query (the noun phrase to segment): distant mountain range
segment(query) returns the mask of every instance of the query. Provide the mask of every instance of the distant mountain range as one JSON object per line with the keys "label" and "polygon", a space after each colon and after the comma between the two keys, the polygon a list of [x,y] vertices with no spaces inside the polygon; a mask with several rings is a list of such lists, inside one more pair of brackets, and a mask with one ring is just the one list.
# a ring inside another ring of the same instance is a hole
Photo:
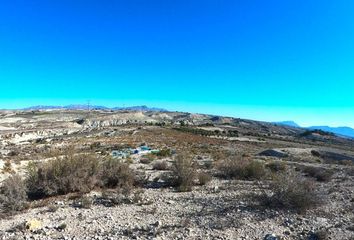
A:
{"label": "distant mountain range", "polygon": [[119,110],[140,111],[152,111],[165,112],[168,110],[160,108],[150,107],[144,105],[140,106],[120,107],[115,107],[109,108],[111,107],[92,105],[93,106],[85,105],[75,105],[57,106],[53,106],[39,105],[37,106],[32,106],[21,110],[46,110],[55,109],[76,110],[89,110],[87,109],[94,110]]}
{"label": "distant mountain range", "polygon": [[301,128],[302,127],[293,121],[283,121],[281,122],[274,122],[275,124],[280,125],[286,126],[295,127]]}
{"label": "distant mountain range", "polygon": [[320,126],[313,126],[308,128],[309,129],[319,129],[325,131],[334,133],[338,135],[347,136],[354,138],[354,129],[349,127],[338,127]]}
{"label": "distant mountain range", "polygon": [[[345,136],[349,137],[354,138],[354,129],[349,127],[343,126],[345,127],[338,127],[320,126],[312,126],[310,127],[305,128],[307,129],[314,130],[316,129],[324,131],[333,133],[341,136]],[[280,125],[288,126],[293,127],[302,127],[293,121],[283,121],[281,122],[275,122],[275,124]]]}

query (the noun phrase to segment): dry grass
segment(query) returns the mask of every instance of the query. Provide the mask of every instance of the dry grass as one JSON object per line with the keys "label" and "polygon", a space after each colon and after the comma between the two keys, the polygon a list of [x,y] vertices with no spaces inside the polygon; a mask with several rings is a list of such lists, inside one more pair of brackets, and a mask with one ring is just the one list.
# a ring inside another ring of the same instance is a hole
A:
{"label": "dry grass", "polygon": [[293,171],[288,171],[290,172],[280,174],[275,177],[270,185],[271,194],[264,194],[261,198],[261,203],[265,206],[282,209],[290,210],[294,210],[301,213],[307,210],[315,207],[322,203],[322,199],[320,195],[316,190],[315,182],[304,178],[300,175]]}

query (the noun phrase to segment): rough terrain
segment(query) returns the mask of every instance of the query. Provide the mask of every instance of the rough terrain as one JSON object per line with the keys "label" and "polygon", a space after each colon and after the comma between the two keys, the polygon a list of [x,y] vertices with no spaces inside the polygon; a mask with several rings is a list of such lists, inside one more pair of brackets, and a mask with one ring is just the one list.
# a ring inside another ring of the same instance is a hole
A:
{"label": "rough terrain", "polygon": [[[135,148],[144,144],[155,149],[171,149],[175,154],[155,159],[150,163],[143,163],[140,155],[129,160],[131,168],[143,172],[147,177],[147,183],[133,190],[121,204],[109,205],[99,189],[84,195],[91,200],[89,206],[81,206],[73,195],[57,196],[31,203],[31,208],[3,218],[0,222],[0,239],[269,239],[319,239],[317,233],[322,231],[326,232],[326,239],[354,239],[354,140],[319,132],[307,132],[303,129],[276,125],[269,123],[240,119],[197,114],[170,112],[54,110],[46,111],[4,111],[0,112],[0,182],[15,172],[25,177],[27,164],[31,161],[50,161],[52,152],[65,150],[68,146],[73,147],[80,153],[88,153],[104,157],[110,156],[112,151],[128,147]],[[259,180],[220,179],[214,166],[205,169],[212,176],[212,180],[203,186],[197,185],[189,192],[179,192],[174,188],[166,186],[161,176],[170,170],[154,170],[153,166],[155,161],[166,161],[169,166],[173,164],[174,156],[183,153],[191,154],[202,170],[206,163],[216,164],[222,160],[224,152],[240,155],[268,164],[274,162],[281,162],[308,178],[301,170],[306,167],[313,167],[333,170],[333,175],[329,181],[315,181],[316,189],[322,193],[324,204],[303,213],[263,206],[255,200],[256,196],[268,191],[269,179]],[[11,171],[5,168],[6,164],[11,164]]]}

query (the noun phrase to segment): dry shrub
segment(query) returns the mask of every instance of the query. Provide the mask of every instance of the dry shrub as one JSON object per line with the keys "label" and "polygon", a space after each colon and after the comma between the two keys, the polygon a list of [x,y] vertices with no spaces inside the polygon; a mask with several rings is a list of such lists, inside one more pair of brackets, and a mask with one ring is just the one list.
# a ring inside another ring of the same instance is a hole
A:
{"label": "dry shrub", "polygon": [[252,160],[246,165],[245,170],[244,179],[260,180],[264,178],[266,175],[265,166],[264,168],[264,163],[260,162],[261,161]]}
{"label": "dry shrub", "polygon": [[12,165],[10,161],[11,160],[6,160],[8,161],[5,161],[2,171],[4,172],[2,173],[8,173],[13,174],[14,172],[13,168],[12,170]]}
{"label": "dry shrub", "polygon": [[167,170],[168,166],[166,161],[156,161],[153,165],[153,170]]}
{"label": "dry shrub", "polygon": [[154,160],[147,158],[144,157],[140,159],[140,163],[145,164],[149,164]]}
{"label": "dry shrub", "polygon": [[338,161],[338,164],[348,166],[354,166],[354,161],[350,160],[341,160],[343,161]]}
{"label": "dry shrub", "polygon": [[195,164],[193,160],[190,156],[184,155],[178,155],[175,160],[172,167],[172,172],[167,175],[166,178],[168,184],[172,186],[177,188],[177,190],[183,192],[187,191],[191,191],[194,184],[194,180],[196,179],[196,169]]}
{"label": "dry shrub", "polygon": [[331,179],[334,173],[333,170],[325,169],[320,167],[316,167],[308,166],[304,168],[303,171],[307,176],[315,178],[317,181],[322,182],[329,182]]}
{"label": "dry shrub", "polygon": [[109,190],[105,190],[102,192],[102,196],[100,199],[96,199],[95,202],[97,204],[101,204],[107,207],[112,207],[118,205],[131,203],[131,199],[129,197],[129,193],[121,190],[122,189],[113,189],[115,190],[110,189]]}
{"label": "dry shrub", "polygon": [[354,176],[354,167],[352,168],[348,168],[346,171],[349,176]]}
{"label": "dry shrub", "polygon": [[308,239],[313,240],[326,240],[330,239],[328,235],[328,234],[327,230],[322,229],[310,234],[308,237]]}
{"label": "dry shrub", "polygon": [[198,179],[199,185],[205,185],[212,180],[212,178],[208,173],[204,172],[200,172],[199,174],[198,172]]}
{"label": "dry shrub", "polygon": [[140,163],[145,164],[149,164],[154,161],[155,157],[156,156],[150,153],[145,155],[140,159]]}
{"label": "dry shrub", "polygon": [[172,153],[170,149],[166,148],[163,149],[156,153],[156,156],[161,157],[168,157],[172,155]]}
{"label": "dry shrub", "polygon": [[320,204],[322,201],[321,197],[318,191],[316,191],[315,182],[304,178],[300,175],[293,171],[288,171],[290,172],[280,174],[274,178],[272,183],[270,185],[271,195],[265,194],[261,198],[263,205],[267,206],[281,209],[294,210],[299,212],[303,212]]}
{"label": "dry shrub", "polygon": [[27,192],[29,199],[39,199],[51,196],[62,195],[70,193],[76,193],[79,195],[86,193],[98,187],[105,188],[110,188],[125,189],[123,190],[128,191],[134,186],[135,180],[134,174],[127,163],[123,163],[118,159],[113,159],[99,160],[95,155],[81,154],[75,154],[70,151],[67,155],[62,156],[58,156],[54,159],[46,162],[38,163],[29,163],[26,180]]}
{"label": "dry shrub", "polygon": [[121,188],[129,191],[132,187],[134,183],[134,175],[132,171],[129,167],[129,164],[121,162],[119,159],[113,159],[113,158],[104,161],[101,166],[100,174],[100,178],[102,183],[102,186],[106,188]]}
{"label": "dry shrub", "polygon": [[88,192],[96,186],[99,180],[97,178],[99,171],[99,161],[95,156],[69,153],[69,154],[62,157],[57,157],[53,160],[47,162],[36,164],[33,163],[29,164],[28,168],[26,181],[28,197],[31,199],[38,199],[51,196],[67,194],[73,192],[79,192],[83,193]]}
{"label": "dry shrub", "polygon": [[286,170],[287,168],[286,164],[285,162],[277,161],[273,161],[271,162],[267,164],[266,163],[266,167],[272,171],[274,173],[278,172],[282,172]]}
{"label": "dry shrub", "polygon": [[59,206],[58,205],[54,205],[52,204],[48,206],[47,211],[50,212],[54,213],[55,212],[59,209]]}
{"label": "dry shrub", "polygon": [[73,206],[77,208],[90,209],[92,207],[93,203],[93,199],[91,197],[85,196],[81,196],[83,197],[74,200],[73,202]]}
{"label": "dry shrub", "polygon": [[3,182],[0,188],[0,212],[4,214],[13,213],[11,212],[19,211],[23,210],[28,207],[26,191],[26,188],[24,183],[20,176],[16,175],[12,175]]}
{"label": "dry shrub", "polygon": [[203,165],[203,167],[206,169],[210,169],[208,170],[212,169],[214,164],[213,165],[213,161],[212,161],[208,160],[210,161],[205,161]]}
{"label": "dry shrub", "polygon": [[311,154],[316,157],[321,157],[320,151],[319,153],[317,150],[311,150]]}
{"label": "dry shrub", "polygon": [[218,166],[219,174],[222,178],[230,179],[234,179],[251,180],[256,179],[258,180],[264,178],[266,174],[266,171],[263,163],[255,160],[250,160],[247,158],[237,156],[237,157],[233,156],[232,157],[228,157],[220,162],[219,162]]}

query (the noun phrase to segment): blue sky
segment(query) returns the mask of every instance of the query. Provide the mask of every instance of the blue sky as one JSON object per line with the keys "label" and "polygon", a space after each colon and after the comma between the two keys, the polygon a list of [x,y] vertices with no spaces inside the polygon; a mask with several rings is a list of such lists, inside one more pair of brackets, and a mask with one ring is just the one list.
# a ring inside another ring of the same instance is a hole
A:
{"label": "blue sky", "polygon": [[335,126],[342,125],[354,126],[354,10],[354,2],[348,0],[328,1],[306,0],[270,1],[205,0],[201,1],[131,0],[127,1],[55,0],[51,1],[29,0],[23,1],[13,0],[2,2],[0,9],[0,108],[16,108],[33,105],[84,103],[90,98],[92,104],[114,106],[143,104],[175,110],[219,114],[267,121],[294,120],[305,126],[324,124]]}

